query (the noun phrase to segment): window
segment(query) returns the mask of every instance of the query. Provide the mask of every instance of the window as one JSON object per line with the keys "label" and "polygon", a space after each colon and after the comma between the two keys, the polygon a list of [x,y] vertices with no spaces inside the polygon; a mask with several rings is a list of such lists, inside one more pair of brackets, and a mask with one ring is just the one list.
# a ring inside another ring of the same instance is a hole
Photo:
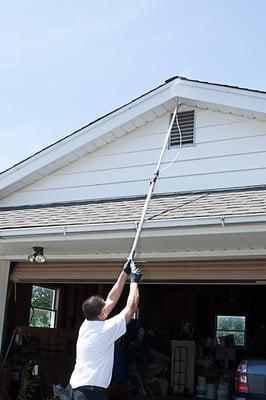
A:
{"label": "window", "polygon": [[222,338],[229,335],[233,335],[234,339],[234,342],[236,346],[245,346],[246,321],[246,317],[244,316],[233,316],[219,315],[217,316],[216,325],[216,337],[218,340],[218,342],[221,342]]}
{"label": "window", "polygon": [[[190,145],[194,143],[194,111],[190,111],[186,112],[180,112],[177,114],[178,118],[178,121],[181,133],[181,145]],[[170,147],[180,146],[180,133],[177,125],[176,118],[173,124],[170,139],[169,147],[172,148]]]}
{"label": "window", "polygon": [[56,308],[55,310],[56,302],[56,291],[57,290],[39,286],[32,285],[31,307],[29,325],[33,327],[46,327],[55,328],[56,312]]}

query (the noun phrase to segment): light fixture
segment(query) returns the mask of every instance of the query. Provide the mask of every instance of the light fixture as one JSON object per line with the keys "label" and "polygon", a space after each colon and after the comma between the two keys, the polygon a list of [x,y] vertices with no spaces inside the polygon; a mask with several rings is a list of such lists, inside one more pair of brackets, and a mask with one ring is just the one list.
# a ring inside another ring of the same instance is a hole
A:
{"label": "light fixture", "polygon": [[46,262],[46,258],[43,254],[43,247],[33,247],[33,254],[28,256],[28,260],[32,263],[36,262],[37,263],[44,263]]}

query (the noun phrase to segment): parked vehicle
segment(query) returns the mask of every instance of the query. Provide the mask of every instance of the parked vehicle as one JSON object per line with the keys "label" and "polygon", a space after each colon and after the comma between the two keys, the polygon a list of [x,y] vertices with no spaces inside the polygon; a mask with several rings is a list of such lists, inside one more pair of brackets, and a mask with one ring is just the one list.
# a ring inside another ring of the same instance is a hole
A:
{"label": "parked vehicle", "polygon": [[249,350],[247,359],[240,362],[237,368],[235,380],[235,389],[234,400],[266,400],[266,328],[262,327],[259,331],[252,342]]}
{"label": "parked vehicle", "polygon": [[252,359],[242,361],[238,366],[236,374],[235,387],[235,394],[234,399],[237,400],[266,400],[266,360]]}

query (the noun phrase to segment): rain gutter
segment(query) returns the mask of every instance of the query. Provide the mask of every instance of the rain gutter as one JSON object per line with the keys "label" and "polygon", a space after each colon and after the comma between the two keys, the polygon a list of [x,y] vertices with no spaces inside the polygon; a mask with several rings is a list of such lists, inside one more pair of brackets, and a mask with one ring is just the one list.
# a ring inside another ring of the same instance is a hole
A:
{"label": "rain gutter", "polygon": [[[115,231],[136,231],[136,222],[118,222],[116,223],[105,223],[97,224],[75,225],[55,226],[41,227],[32,227],[10,228],[0,230],[0,240],[18,237],[29,237],[42,235],[61,235],[68,236],[95,233]],[[167,220],[145,221],[143,230],[167,229],[190,228],[227,227],[241,225],[249,225],[249,232],[251,224],[259,224],[266,223],[266,215],[244,215],[240,216],[229,216],[211,217],[189,218],[171,219]]]}

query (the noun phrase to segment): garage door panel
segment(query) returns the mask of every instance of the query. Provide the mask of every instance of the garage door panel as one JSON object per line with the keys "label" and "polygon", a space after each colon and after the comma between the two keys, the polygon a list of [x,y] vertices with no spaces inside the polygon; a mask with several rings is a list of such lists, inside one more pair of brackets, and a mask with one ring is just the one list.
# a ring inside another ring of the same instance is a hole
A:
{"label": "garage door panel", "polygon": [[[245,280],[250,281],[266,280],[266,260],[254,260],[224,261],[215,261],[185,262],[168,262],[138,263],[144,272],[143,282],[195,281],[200,281],[204,282],[213,281],[241,281]],[[120,272],[122,267],[122,263],[117,261],[109,262],[98,262],[68,263],[53,263],[41,264],[17,263],[11,274],[11,280],[15,282],[66,282],[70,283],[77,282],[111,282],[115,280]]]}

